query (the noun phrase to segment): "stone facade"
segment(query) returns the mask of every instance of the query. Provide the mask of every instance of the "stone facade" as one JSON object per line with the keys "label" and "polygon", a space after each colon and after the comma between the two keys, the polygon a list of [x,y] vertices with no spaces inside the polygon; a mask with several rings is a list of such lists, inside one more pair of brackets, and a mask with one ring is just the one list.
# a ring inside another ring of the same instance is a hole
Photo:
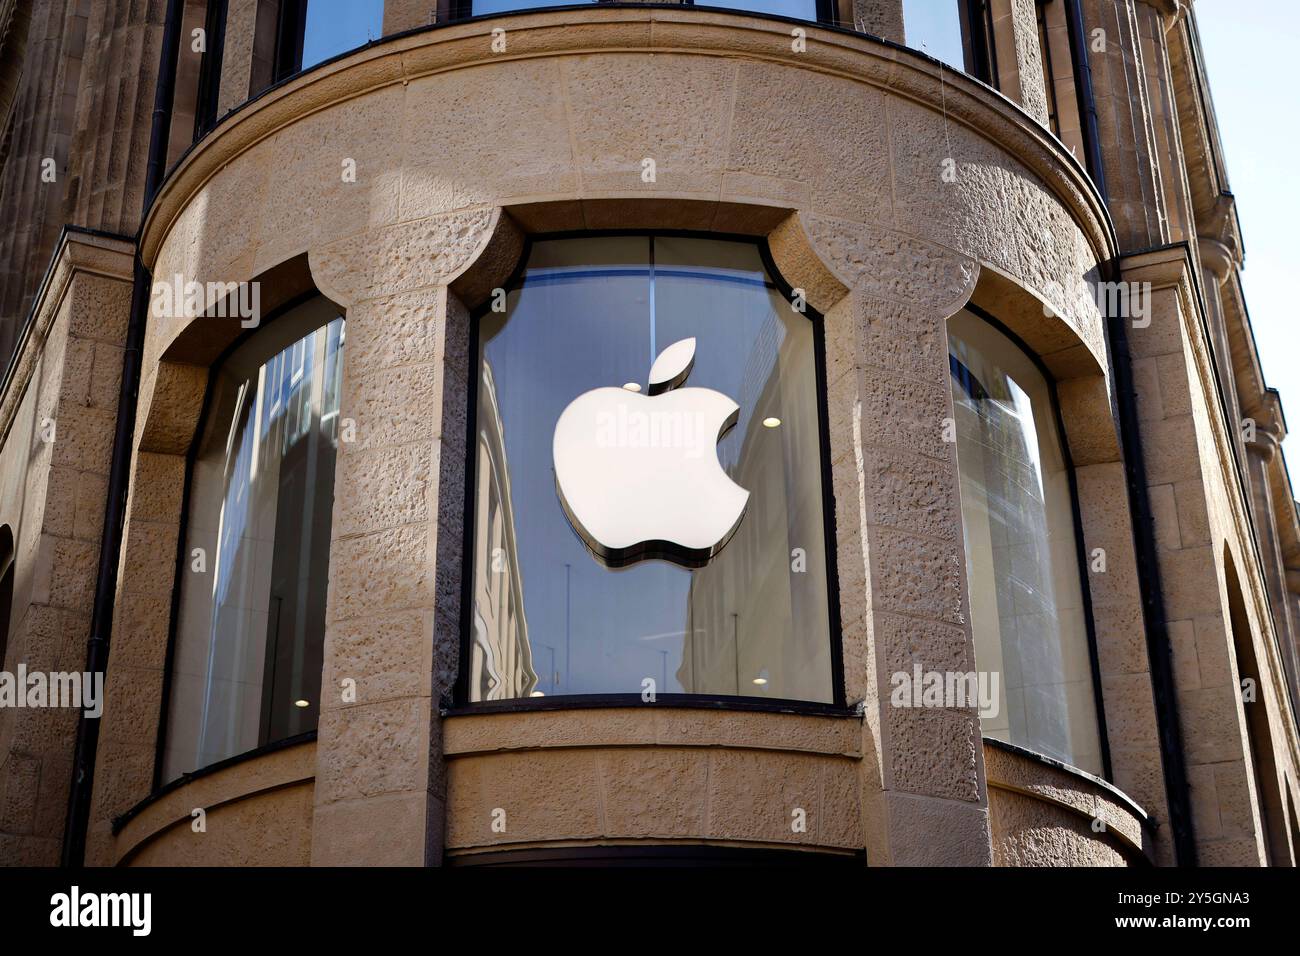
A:
{"label": "stone facade", "polygon": [[[173,116],[170,172],[139,223],[148,128],[146,81],[157,67],[159,10],[86,34],[96,69],[130,74],[129,103],[106,120],[102,84],[80,83],[67,194],[44,212],[6,207],[32,156],[14,151],[0,170],[0,207],[31,231],[56,209],[71,225],[134,234],[128,239],[69,229],[51,252],[31,233],[18,283],[38,286],[30,318],[1,314],[18,346],[0,398],[2,523],[14,530],[18,573],[5,668],[81,669],[102,539],[119,547],[105,713],[100,720],[84,860],[90,864],[464,864],[506,851],[677,843],[801,851],[888,865],[1262,864],[1294,861],[1300,748],[1292,706],[1300,613],[1300,531],[1279,445],[1285,433],[1280,407],[1259,376],[1237,278],[1240,248],[1197,60],[1194,21],[1185,4],[1080,0],[1085,26],[1104,15],[1126,31],[1090,64],[1101,117],[1093,177],[1076,149],[1083,121],[1049,130],[1048,82],[1063,101],[1080,77],[1055,59],[1048,78],[1033,2],[992,3],[999,92],[909,50],[899,1],[840,3],[841,30],[673,5],[583,7],[459,23],[438,3],[389,3],[381,41],[268,88],[274,3],[229,0],[215,127],[186,152]],[[470,316],[515,271],[529,236],[600,229],[667,229],[754,237],[824,319],[826,404],[845,699],[858,707],[837,715],[632,706],[483,713],[449,707],[460,655]],[[264,315],[315,290],[347,313],[341,413],[357,431],[337,456],[322,686],[356,680],[355,700],[325,693],[315,739],[248,755],[160,790],[156,771],[188,468],[213,365],[241,336],[238,320],[151,313],[145,323],[121,543],[102,529],[135,255],[152,275],[210,283],[261,282]],[[891,707],[890,673],[976,668],[955,448],[942,431],[953,415],[945,321],[969,303],[994,314],[1038,358],[1054,382],[1073,473],[1084,553],[1107,558],[1087,579],[1110,780],[983,739],[975,710]],[[76,716],[0,711],[0,860],[57,863],[71,776]],[[1127,355],[1117,359],[1097,288],[1113,279],[1150,284],[1150,323],[1126,329]],[[45,124],[58,122],[37,86],[17,92]],[[1257,726],[1267,726],[1272,778],[1256,768]],[[180,59],[176,96],[187,86],[203,63]],[[1261,688],[1257,704],[1235,692],[1247,670]],[[27,57],[45,71],[49,44],[27,44]],[[1249,450],[1240,440],[1243,416],[1260,424]],[[210,838],[186,824],[207,807]],[[792,807],[807,811],[806,831],[788,827]],[[54,441],[36,440],[44,419],[58,422]]]}

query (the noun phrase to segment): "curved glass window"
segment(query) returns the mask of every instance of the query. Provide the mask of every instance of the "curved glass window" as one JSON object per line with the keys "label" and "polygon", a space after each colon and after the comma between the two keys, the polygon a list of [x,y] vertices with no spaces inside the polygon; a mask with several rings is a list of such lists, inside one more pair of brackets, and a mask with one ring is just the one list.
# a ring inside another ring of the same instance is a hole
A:
{"label": "curved glass window", "polygon": [[1039,752],[1101,776],[1103,767],[1071,487],[1050,385],[1029,357],[1010,338],[968,310],[950,318],[948,329],[964,534],[976,663],[981,672],[999,674],[997,712],[982,719],[983,734]]}
{"label": "curved glass window", "polygon": [[834,702],[814,323],[777,291],[755,243],[640,235],[535,241],[522,277],[509,288],[504,310],[479,317],[473,549],[468,557],[473,584],[464,672],[468,701],[583,694],[684,694]]}
{"label": "curved glass window", "polygon": [[174,643],[163,782],[218,761],[315,728],[318,719],[344,325],[336,307],[318,297],[271,322],[232,353],[213,374],[207,412],[193,462],[182,570],[178,627]]}

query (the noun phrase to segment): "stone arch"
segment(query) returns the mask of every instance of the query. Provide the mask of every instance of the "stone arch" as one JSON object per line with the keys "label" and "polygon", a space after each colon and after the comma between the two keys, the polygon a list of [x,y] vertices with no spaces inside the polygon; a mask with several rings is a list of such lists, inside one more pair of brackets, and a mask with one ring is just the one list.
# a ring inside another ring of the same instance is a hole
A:
{"label": "stone arch", "polygon": [[1249,772],[1256,798],[1251,817],[1259,821],[1257,831],[1266,866],[1289,866],[1291,858],[1287,829],[1287,806],[1279,782],[1279,770],[1275,756],[1269,700],[1265,685],[1268,675],[1261,672],[1254,646],[1254,634],[1235,560],[1230,547],[1224,544],[1223,564],[1228,603],[1228,625],[1235,658],[1235,693],[1241,708],[1247,746],[1245,755],[1249,763]]}

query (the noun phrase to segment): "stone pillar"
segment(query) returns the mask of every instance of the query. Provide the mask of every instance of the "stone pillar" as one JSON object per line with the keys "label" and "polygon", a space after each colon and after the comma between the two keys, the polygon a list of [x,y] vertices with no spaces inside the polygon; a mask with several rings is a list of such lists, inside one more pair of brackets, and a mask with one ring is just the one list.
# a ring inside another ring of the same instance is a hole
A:
{"label": "stone pillar", "polygon": [[1242,404],[1238,391],[1230,338],[1223,301],[1222,290],[1240,260],[1227,245],[1217,240],[1202,237],[1197,244],[1202,274],[1208,321],[1215,364],[1232,424],[1233,440],[1241,460],[1245,460],[1245,447],[1241,437],[1240,421],[1242,414]]}
{"label": "stone pillar", "polygon": [[1041,124],[1047,126],[1049,118],[1042,53],[1040,49],[1036,0],[990,0],[993,24],[993,39],[996,53],[998,74],[997,78],[999,89]]}
{"label": "stone pillar", "polygon": [[446,283],[477,254],[496,220],[491,212],[480,210],[406,223],[340,241],[311,253],[312,271],[322,292],[347,308],[340,440],[331,541],[331,584],[327,606],[321,714],[318,738],[312,858],[314,865],[438,865],[444,837],[445,777],[438,706],[450,697],[458,666],[468,368],[469,314]]}
{"label": "stone pillar", "polygon": [[385,0],[382,27],[384,37],[443,21],[447,17],[439,15],[439,0]]}
{"label": "stone pillar", "polygon": [[[81,4],[73,0],[39,0],[28,5],[28,35],[20,65],[21,75],[13,103],[7,156],[0,172],[0,282],[0,364],[8,359],[15,346],[21,325],[26,318],[65,219],[59,213],[70,175],[70,158],[78,154],[71,148],[87,18]],[[45,160],[53,160],[55,179],[49,182]],[[15,17],[14,28],[24,25],[23,17]]]}
{"label": "stone pillar", "polygon": [[1201,865],[1260,865],[1262,851],[1255,832],[1246,738],[1232,658],[1232,638],[1228,610],[1221,597],[1220,571],[1223,561],[1219,529],[1245,517],[1223,514],[1225,497],[1229,502],[1236,492],[1221,493],[1223,474],[1205,470],[1200,441],[1229,454],[1218,431],[1218,412],[1203,402],[1198,361],[1190,360],[1205,344],[1190,337],[1197,322],[1190,261],[1182,247],[1170,247],[1123,260],[1122,279],[1131,283],[1150,283],[1148,326],[1128,330],[1133,370],[1135,403],[1153,519],[1161,591],[1170,646],[1198,860]]}
{"label": "stone pillar", "polygon": [[905,43],[902,0],[839,0],[838,9],[842,26],[898,43]]}
{"label": "stone pillar", "polygon": [[1140,250],[1170,242],[1169,215],[1160,155],[1161,146],[1148,105],[1151,96],[1149,59],[1156,53],[1143,39],[1159,36],[1159,47],[1164,51],[1163,32],[1156,29],[1162,14],[1143,0],[1080,0],[1098,118],[1099,146],[1109,193],[1108,202],[1122,250]]}
{"label": "stone pillar", "polygon": [[[0,519],[15,532],[17,581],[7,659],[11,671],[24,664],[29,673],[81,672],[85,667],[123,354],[121,342],[130,313],[134,248],[125,241],[71,232],[56,251],[46,291],[37,301],[31,333],[20,353],[9,391],[0,398],[0,433],[6,436],[1,464],[19,482],[6,488]],[[73,745],[81,710],[57,707],[13,709],[0,708],[0,861],[11,865],[54,866],[59,862],[72,769]],[[157,724],[157,698],[135,730]]]}
{"label": "stone pillar", "polygon": [[273,76],[274,44],[278,15],[278,4],[273,0],[228,0],[217,114],[218,119],[245,102],[253,93],[269,85]]}
{"label": "stone pillar", "polygon": [[809,229],[813,244],[851,290],[826,314],[826,365],[846,690],[847,700],[864,702],[863,763],[865,850],[870,865],[990,865],[992,858],[979,717],[974,708],[898,706],[891,699],[894,674],[914,671],[969,672],[976,669],[967,590],[955,444],[945,440],[945,423],[954,419],[944,321],[969,300],[977,268],[963,257],[922,242],[880,235],[868,227],[813,220]]}
{"label": "stone pillar", "polygon": [[1264,569],[1270,607],[1279,638],[1279,646],[1288,684],[1297,687],[1297,671],[1300,665],[1295,656],[1295,645],[1292,638],[1297,632],[1286,577],[1286,569],[1274,515],[1274,498],[1270,475],[1275,458],[1279,453],[1283,433],[1280,426],[1280,403],[1273,392],[1272,411],[1278,413],[1256,424],[1254,441],[1246,443],[1247,454],[1245,459],[1257,538]]}
{"label": "stone pillar", "polygon": [[63,212],[65,221],[130,236],[138,229],[143,206],[145,177],[166,4],[113,0],[90,5],[91,15],[85,31],[94,40],[87,45],[81,89],[77,102],[76,132],[72,140],[68,191]]}

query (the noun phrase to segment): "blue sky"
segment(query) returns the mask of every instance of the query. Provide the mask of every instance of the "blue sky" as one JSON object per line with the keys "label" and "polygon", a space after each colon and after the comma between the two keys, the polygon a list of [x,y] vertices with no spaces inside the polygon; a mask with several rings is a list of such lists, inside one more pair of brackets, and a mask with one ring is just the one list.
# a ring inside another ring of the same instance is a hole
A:
{"label": "blue sky", "polygon": [[[1266,381],[1280,391],[1291,429],[1300,434],[1300,336],[1291,284],[1300,268],[1291,258],[1297,244],[1295,230],[1300,221],[1300,138],[1294,82],[1300,38],[1300,4],[1290,0],[1197,0],[1195,6],[1211,89],[1219,124],[1231,190],[1237,198],[1246,254],[1243,284]],[[1293,481],[1300,486],[1300,446],[1294,440],[1286,443]]]}

